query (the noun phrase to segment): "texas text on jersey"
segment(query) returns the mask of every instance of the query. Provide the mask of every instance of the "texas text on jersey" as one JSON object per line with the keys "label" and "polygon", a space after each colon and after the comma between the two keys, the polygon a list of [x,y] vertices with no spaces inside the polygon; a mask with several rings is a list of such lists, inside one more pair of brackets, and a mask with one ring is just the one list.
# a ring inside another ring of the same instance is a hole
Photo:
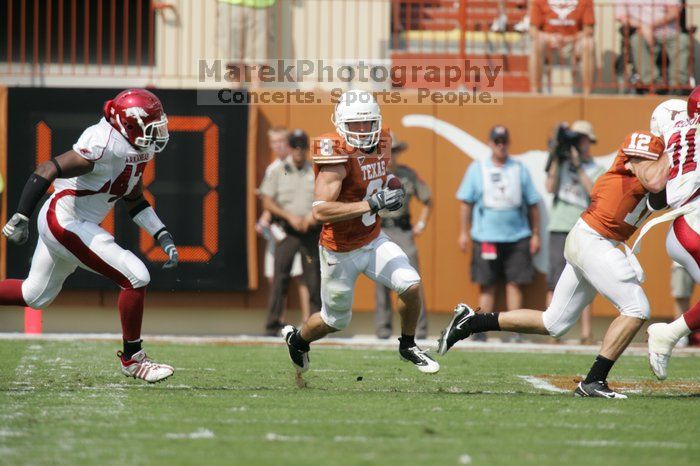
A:
{"label": "texas text on jersey", "polygon": [[650,214],[646,201],[648,193],[636,176],[625,166],[632,157],[654,160],[658,159],[664,150],[664,141],[647,131],[638,131],[628,135],[618,151],[611,168],[597,180],[591,192],[591,204],[581,217],[589,226],[605,237],[618,241],[625,241],[634,233],[637,228]]}
{"label": "texas text on jersey", "polygon": [[[337,202],[357,202],[366,200],[373,194],[386,186],[388,173],[387,169],[391,155],[391,137],[388,129],[383,129],[379,142],[374,150],[367,152],[348,145],[344,139],[335,133],[324,134],[313,141],[313,158],[315,171],[317,175],[323,165],[344,164],[347,174],[342,184]],[[380,234],[381,226],[376,213],[368,212],[361,216],[344,221],[323,225],[320,242],[322,246],[337,252],[346,252],[354,250],[374,240]]]}

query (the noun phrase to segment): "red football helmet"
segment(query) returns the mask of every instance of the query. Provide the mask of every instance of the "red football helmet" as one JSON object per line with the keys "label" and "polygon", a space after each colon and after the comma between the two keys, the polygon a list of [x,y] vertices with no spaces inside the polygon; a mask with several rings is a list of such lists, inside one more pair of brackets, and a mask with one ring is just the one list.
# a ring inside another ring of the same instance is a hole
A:
{"label": "red football helmet", "polygon": [[695,87],[688,97],[687,100],[687,110],[688,118],[692,119],[700,114],[700,86]]}
{"label": "red football helmet", "polygon": [[169,137],[167,126],[168,121],[160,100],[150,91],[143,89],[128,89],[120,93],[113,99],[106,102],[104,108],[104,115],[108,122],[117,130],[137,149],[147,149],[154,145],[155,152],[161,152],[167,144]]}

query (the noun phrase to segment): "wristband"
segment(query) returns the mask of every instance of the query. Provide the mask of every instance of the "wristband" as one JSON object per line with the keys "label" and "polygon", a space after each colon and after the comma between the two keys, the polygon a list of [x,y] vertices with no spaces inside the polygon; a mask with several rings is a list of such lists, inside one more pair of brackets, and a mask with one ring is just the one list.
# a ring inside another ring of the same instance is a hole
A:
{"label": "wristband", "polygon": [[163,223],[156,214],[153,208],[149,206],[141,210],[140,212],[133,216],[133,220],[138,226],[142,228],[152,236],[156,237],[157,235],[161,234],[165,227]]}
{"label": "wristband", "polygon": [[152,206],[150,204],[147,200],[143,199],[143,200],[130,209],[128,213],[133,220],[139,213],[148,208]]}
{"label": "wristband", "polygon": [[46,193],[51,185],[50,181],[34,173],[33,172],[25,185],[18,204],[17,213],[21,214],[28,218],[31,217],[37,205],[41,199]]}
{"label": "wristband", "polygon": [[55,158],[53,158],[49,160],[55,167],[57,171],[57,175],[56,178],[62,178],[63,173],[61,167]]}

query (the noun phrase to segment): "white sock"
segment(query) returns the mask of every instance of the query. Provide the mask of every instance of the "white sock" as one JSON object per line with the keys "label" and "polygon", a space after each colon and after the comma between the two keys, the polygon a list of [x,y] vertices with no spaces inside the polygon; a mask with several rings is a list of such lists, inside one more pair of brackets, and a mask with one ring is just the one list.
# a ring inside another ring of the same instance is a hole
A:
{"label": "white sock", "polygon": [[681,316],[669,324],[668,323],[668,328],[669,334],[676,342],[682,338],[689,335],[691,331],[687,325],[685,320],[683,316]]}

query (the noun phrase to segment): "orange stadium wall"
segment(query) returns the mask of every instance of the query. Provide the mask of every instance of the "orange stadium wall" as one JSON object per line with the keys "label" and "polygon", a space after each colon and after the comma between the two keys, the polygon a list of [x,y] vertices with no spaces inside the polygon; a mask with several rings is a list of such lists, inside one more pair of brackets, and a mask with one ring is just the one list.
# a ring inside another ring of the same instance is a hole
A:
{"label": "orange stadium wall", "polygon": [[[648,129],[650,111],[663,99],[652,97],[554,97],[506,96],[502,105],[477,105],[463,106],[418,104],[414,96],[407,93],[409,103],[402,105],[383,105],[383,126],[393,129],[398,139],[408,142],[409,149],[401,155],[401,162],[413,167],[434,191],[434,211],[426,231],[417,241],[428,310],[447,312],[458,302],[477,303],[478,288],[470,282],[469,270],[470,254],[462,254],[457,247],[459,202],[455,199],[456,190],[471,159],[451,143],[431,130],[405,126],[401,120],[408,115],[429,115],[458,127],[481,141],[486,142],[489,129],[496,124],[505,124],[511,131],[511,153],[515,155],[535,150],[544,151],[552,129],[558,122],[585,119],[592,122],[598,137],[593,153],[597,156],[609,155],[615,151],[627,133],[636,129]],[[330,121],[331,105],[259,106],[257,132],[257,184],[262,179],[264,168],[270,160],[266,132],[271,127],[280,125],[292,128],[302,128],[312,136],[332,130]],[[648,277],[644,286],[648,294],[655,317],[671,317],[673,312],[673,302],[670,293],[670,261],[665,252],[664,240],[667,227],[659,226],[650,232],[639,257]],[[539,273],[536,281],[525,289],[525,306],[543,309],[546,289],[544,276]],[[372,310],[374,297],[372,283],[362,276],[358,285],[354,306],[355,310]],[[593,304],[594,315],[603,316],[616,315],[616,310],[599,296]],[[415,200],[412,210],[416,216],[420,206]],[[503,300],[499,299],[499,308],[503,308]]]}
{"label": "orange stadium wall", "polygon": [[[451,143],[431,130],[405,127],[401,120],[407,115],[428,115],[452,124],[485,143],[489,128],[500,123],[509,127],[512,138],[511,153],[520,154],[534,150],[543,151],[552,128],[559,122],[588,118],[593,124],[599,140],[594,147],[594,155],[601,156],[613,153],[628,131],[648,127],[649,113],[661,99],[649,97],[552,97],[506,96],[502,105],[480,106],[418,105],[412,93],[407,92],[408,104],[383,106],[384,125],[393,129],[398,138],[409,143],[409,150],[402,154],[401,162],[415,168],[434,191],[434,211],[425,233],[417,240],[428,308],[432,312],[448,312],[457,301],[476,302],[478,290],[469,280],[469,254],[462,254],[457,247],[458,221],[458,202],[455,198],[455,192],[471,159]],[[312,136],[332,130],[330,120],[331,106],[263,105],[254,107],[249,115],[249,206],[260,208],[252,190],[259,185],[270,156],[267,144],[267,129],[278,125],[302,128]],[[182,293],[149,292],[149,306],[166,308],[207,307],[217,308],[260,309],[266,306],[268,289],[266,281],[261,277],[264,243],[259,237],[257,243],[252,243],[250,254],[258,261],[249,263],[249,273],[258,278],[248,281],[254,289],[244,292],[222,292]],[[652,304],[654,318],[672,316],[673,304],[669,287],[670,261],[665,252],[664,241],[666,229],[662,226],[652,230],[645,242],[639,259],[647,272],[645,287]],[[116,305],[117,294],[113,292],[88,292],[70,291],[62,294],[56,301],[55,305],[111,307]],[[7,148],[7,89],[0,87],[0,169],[5,176]],[[545,278],[539,274],[535,283],[525,289],[525,305],[536,308],[544,308]],[[354,308],[361,311],[373,310],[373,285],[363,277],[358,284]],[[615,310],[602,298],[598,297],[593,306],[594,314],[600,316],[615,315]],[[0,277],[4,277],[5,241],[0,237]],[[7,209],[5,194],[0,196],[0,216],[4,224]],[[289,305],[294,308],[298,307],[296,292],[291,290]],[[251,233],[256,211],[251,210],[248,220]],[[415,213],[421,206],[413,205],[412,209]]]}

